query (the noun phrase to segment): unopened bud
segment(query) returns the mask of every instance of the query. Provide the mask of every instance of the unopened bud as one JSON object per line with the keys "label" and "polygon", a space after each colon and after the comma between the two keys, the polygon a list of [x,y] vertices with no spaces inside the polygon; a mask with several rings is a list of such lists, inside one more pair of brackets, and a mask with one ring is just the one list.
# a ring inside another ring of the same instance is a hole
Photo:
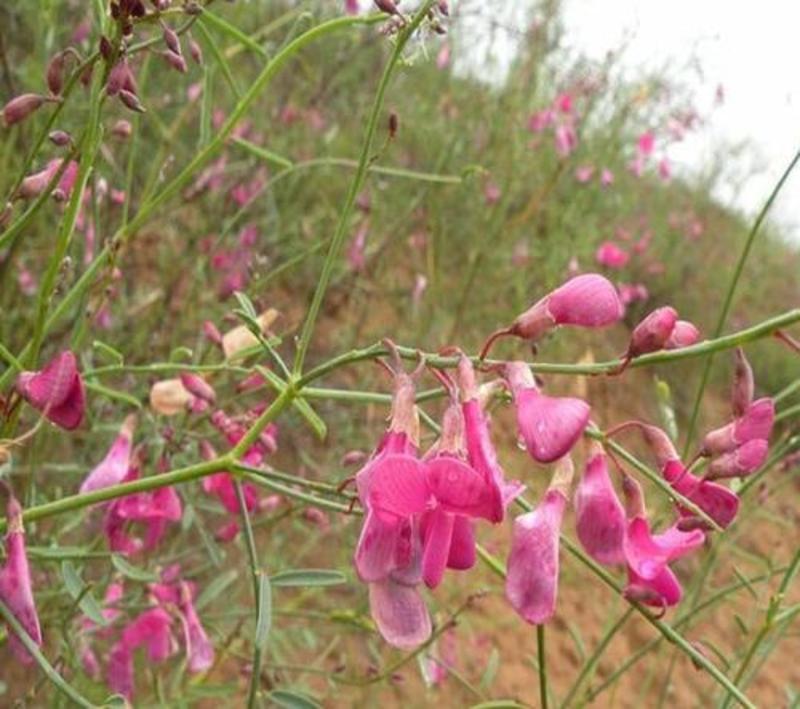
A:
{"label": "unopened bud", "polygon": [[186,62],[182,55],[170,51],[166,51],[162,53],[162,55],[170,66],[177,71],[181,73],[186,73],[188,69]]}
{"label": "unopened bud", "polygon": [[115,123],[111,131],[112,135],[122,140],[128,139],[132,133],[132,127],[130,122],[124,119],[118,119]]}
{"label": "unopened bud", "polygon": [[397,7],[394,0],[374,0],[376,7],[381,11],[387,14],[392,15],[400,15],[399,9]]}
{"label": "unopened bud", "polygon": [[677,313],[674,308],[667,306],[653,311],[638,324],[632,334],[627,354],[627,358],[633,358],[643,354],[660,350],[664,348],[677,322]]}
{"label": "unopened bud", "polygon": [[167,26],[164,26],[163,31],[163,38],[168,49],[172,52],[178,55],[182,53],[179,39],[176,32]]}
{"label": "unopened bud", "polygon": [[189,47],[190,55],[195,62],[199,65],[203,65],[203,56],[201,48],[199,44],[191,37],[189,40]]}
{"label": "unopened bud", "polygon": [[41,107],[44,103],[55,100],[46,96],[32,93],[23,94],[12,99],[5,105],[2,111],[3,119],[6,126],[9,127],[24,120],[30,115]]}
{"label": "unopened bud", "polygon": [[63,88],[63,77],[66,53],[62,52],[58,52],[49,62],[46,71],[46,81],[49,91],[54,95],[60,95]]}
{"label": "unopened bud", "polygon": [[643,492],[641,486],[635,479],[628,475],[624,475],[622,479],[622,486],[625,502],[626,513],[628,518],[641,517],[646,517],[646,510]]}
{"label": "unopened bud", "polygon": [[129,91],[123,89],[119,91],[119,98],[126,107],[136,112],[142,113],[146,112],[146,110],[139,100],[137,96]]}
{"label": "unopened bud", "polygon": [[65,131],[61,130],[55,130],[50,133],[48,137],[51,142],[55,145],[59,147],[63,147],[71,143],[71,138],[70,134]]}
{"label": "unopened bud", "polygon": [[158,381],[151,387],[150,396],[150,406],[156,413],[167,416],[176,415],[185,411],[191,403],[193,399],[192,395],[183,385],[179,378]]}
{"label": "unopened bud", "polygon": [[99,43],[99,51],[101,55],[104,60],[109,61],[113,53],[113,47],[110,41],[106,36],[101,36]]}

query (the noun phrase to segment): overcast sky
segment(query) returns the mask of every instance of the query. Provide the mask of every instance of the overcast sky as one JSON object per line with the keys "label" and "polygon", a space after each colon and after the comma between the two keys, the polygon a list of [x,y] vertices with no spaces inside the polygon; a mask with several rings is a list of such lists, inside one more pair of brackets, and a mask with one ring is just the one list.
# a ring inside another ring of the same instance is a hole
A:
{"label": "overcast sky", "polygon": [[[669,152],[677,173],[703,172],[724,146],[746,143],[749,149],[742,154],[721,153],[728,159],[727,172],[736,177],[722,183],[716,196],[723,202],[739,208],[752,215],[757,212],[800,144],[800,0],[762,0],[756,3],[727,0],[643,0],[563,0],[565,37],[569,46],[599,60],[609,50],[626,45],[621,64],[632,77],[644,69],[657,69],[666,66],[696,92],[699,111],[711,117],[708,124]],[[513,57],[519,36],[495,31],[493,44],[500,66],[490,67],[482,60],[488,33],[485,20],[465,21],[458,30],[469,32],[472,58],[477,58],[477,71],[490,71],[496,78]],[[772,215],[789,237],[800,244],[800,171],[798,167],[773,208]],[[524,18],[532,0],[481,0],[484,13],[494,14],[502,24],[524,28]],[[725,103],[709,113],[717,84],[724,86]],[[691,57],[697,59],[696,68],[688,69]]]}

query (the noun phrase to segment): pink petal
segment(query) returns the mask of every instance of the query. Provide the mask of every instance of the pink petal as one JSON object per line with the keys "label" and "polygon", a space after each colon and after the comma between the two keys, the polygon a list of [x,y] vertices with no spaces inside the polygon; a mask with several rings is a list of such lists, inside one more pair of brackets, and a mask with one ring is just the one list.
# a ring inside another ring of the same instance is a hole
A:
{"label": "pink petal", "polygon": [[536,510],[515,519],[512,545],[507,567],[506,596],[513,607],[522,618],[531,624],[541,624],[549,620],[555,612],[559,570],[559,535],[567,499],[557,490],[549,490]]}
{"label": "pink petal", "polygon": [[626,559],[631,570],[638,576],[647,580],[651,580],[657,577],[669,562],[682,556],[701,546],[706,535],[700,530],[683,532],[674,527],[659,535],[652,535],[647,520],[637,515],[629,523],[624,546]]}
{"label": "pink petal", "polygon": [[589,555],[600,563],[609,565],[624,563],[623,541],[627,524],[624,509],[614,489],[609,476],[605,455],[600,451],[588,461],[584,474],[576,490],[574,499],[577,535],[582,545]]}
{"label": "pink petal", "polygon": [[390,580],[386,580],[369,584],[369,595],[371,614],[382,637],[392,646],[406,650],[414,649],[426,641],[430,636],[432,629],[430,616],[421,594],[415,587],[403,585]]}
{"label": "pink petal", "polygon": [[52,422],[66,430],[72,430],[78,427],[82,421],[85,409],[85,398],[83,382],[77,368],[76,358],[72,352],[64,351],[55,357],[39,372],[24,372],[19,375],[17,382],[17,388],[21,396],[35,408],[43,413]]}
{"label": "pink petal", "polygon": [[454,515],[438,509],[431,513],[425,534],[422,564],[422,573],[425,584],[430,588],[434,588],[441,583],[449,556],[454,524]]}
{"label": "pink petal", "polygon": [[558,325],[576,325],[586,327],[600,327],[612,324],[622,318],[624,310],[615,287],[604,277],[598,274],[583,274],[570,279],[547,296],[547,308]]}
{"label": "pink petal", "polygon": [[370,505],[381,517],[390,522],[396,517],[406,517],[423,512],[429,507],[430,493],[427,482],[425,466],[416,458],[407,455],[387,454],[376,460],[371,471],[371,481],[368,500]]}
{"label": "pink petal", "polygon": [[466,517],[458,515],[455,517],[447,565],[448,568],[456,570],[466,570],[472,568],[477,560],[475,533],[475,526],[473,521]]}
{"label": "pink petal", "polygon": [[118,484],[123,480],[129,470],[133,431],[135,424],[135,417],[131,416],[125,420],[120,431],[103,460],[94,468],[83,482],[79,492],[84,493]]}
{"label": "pink petal", "polygon": [[131,651],[122,640],[115,644],[110,653],[107,668],[107,675],[109,687],[112,691],[125,697],[130,701],[133,696],[133,659]]}
{"label": "pink petal", "polygon": [[492,521],[498,507],[497,488],[487,483],[484,477],[472,467],[452,456],[442,455],[431,459],[425,463],[429,489],[439,503],[449,512],[481,518]]}
{"label": "pink petal", "polygon": [[518,427],[529,453],[536,461],[544,463],[552,462],[566,455],[580,437],[588,422],[590,413],[590,406],[581,399],[567,397],[563,398],[544,396],[532,388],[515,392],[515,401]]}

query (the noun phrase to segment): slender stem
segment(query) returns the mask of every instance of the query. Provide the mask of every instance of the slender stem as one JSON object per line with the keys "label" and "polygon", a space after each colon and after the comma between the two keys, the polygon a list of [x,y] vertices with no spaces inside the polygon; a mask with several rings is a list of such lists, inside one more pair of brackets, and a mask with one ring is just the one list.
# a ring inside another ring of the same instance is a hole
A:
{"label": "slender stem", "polygon": [[540,709],[547,709],[548,705],[548,693],[546,663],[545,642],[545,624],[539,624],[536,626],[537,646],[537,657],[539,684]]}
{"label": "slender stem", "polygon": [[[733,273],[714,332],[714,337],[718,337],[724,328],[733,300],[735,292],[746,262],[756,237],[765,218],[786,181],[800,159],[800,151],[798,151],[792,159],[765,202],[750,231]],[[706,360],[687,429],[684,453],[684,458],[691,446],[703,395],[709,378],[714,356],[710,355]]]}
{"label": "slender stem", "polygon": [[51,665],[38,646],[3,601],[0,599],[0,615],[7,624],[12,632],[17,636],[48,679],[57,689],[76,705],[92,709],[97,706],[85,698],[61,676],[55,668]]}
{"label": "slender stem", "polygon": [[371,157],[372,144],[387,87],[396,66],[408,41],[434,4],[435,0],[426,0],[414,16],[399,33],[392,53],[381,77],[369,117],[356,172],[351,183],[332,239],[299,339],[293,368],[296,375],[300,375],[318,316],[339,254],[349,225],[349,219],[357,196],[364,182]]}

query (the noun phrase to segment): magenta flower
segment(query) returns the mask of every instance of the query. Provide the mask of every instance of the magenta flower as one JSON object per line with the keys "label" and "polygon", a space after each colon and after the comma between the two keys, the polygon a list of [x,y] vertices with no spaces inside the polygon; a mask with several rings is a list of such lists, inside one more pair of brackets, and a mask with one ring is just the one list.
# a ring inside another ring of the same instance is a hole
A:
{"label": "magenta flower", "polygon": [[[169,522],[178,522],[182,516],[182,504],[180,498],[172,487],[164,487],[149,491],[131,494],[113,501],[107,506],[104,522],[104,530],[111,550],[125,554],[132,554],[155,548],[165,533]],[[144,540],[129,535],[127,528],[130,523],[141,523],[146,528]],[[124,481],[134,480],[138,478],[137,469],[131,469]]]}
{"label": "magenta flower", "polygon": [[592,178],[594,174],[594,167],[591,165],[581,165],[576,168],[575,173],[575,177],[576,181],[582,184],[589,182]]}
{"label": "magenta flower", "polygon": [[578,140],[576,131],[573,124],[569,121],[560,123],[555,129],[554,136],[555,149],[561,158],[566,158],[574,151],[577,146]]}
{"label": "magenta flower", "polygon": [[615,491],[609,476],[606,457],[601,446],[594,446],[583,475],[576,489],[574,499],[577,535],[582,545],[589,555],[600,563],[607,565],[624,563],[623,541],[627,525],[624,509]]}
{"label": "magenta flower", "polygon": [[627,359],[634,358],[646,353],[657,351],[663,349],[674,329],[678,318],[676,310],[668,305],[654,310],[639,323],[633,331],[626,356]]}
{"label": "magenta flower", "polygon": [[535,341],[551,330],[561,325],[569,325],[595,328],[607,326],[622,319],[624,309],[616,289],[607,279],[598,274],[583,274],[572,278],[537,302],[530,308],[517,317],[511,326],[497,331],[491,335],[483,346],[480,357],[485,358],[493,342],[500,337],[511,335]]}
{"label": "magenta flower", "polygon": [[533,511],[517,517],[514,523],[512,546],[507,565],[506,596],[514,609],[527,623],[540,624],[547,622],[554,614],[556,606],[559,570],[559,538],[564,511],[566,507],[573,470],[571,458],[567,457],[560,461],[551,484],[537,508]]}
{"label": "magenta flower", "polygon": [[637,140],[636,150],[638,154],[647,157],[652,155],[655,145],[655,136],[652,131],[646,131],[641,134]]}
{"label": "magenta flower", "polygon": [[757,439],[768,440],[771,434],[775,418],[774,401],[770,398],[762,398],[750,404],[746,411],[732,422],[707,434],[703,442],[703,449],[705,454],[712,455],[731,452],[746,443]]}
{"label": "magenta flower", "polygon": [[[33,595],[22,520],[22,508],[15,498],[11,497],[7,504],[6,562],[0,571],[0,598],[35,643],[41,647],[42,636]],[[28,651],[14,632],[9,628],[8,637],[12,652],[19,661],[29,665],[33,660]]]}
{"label": "magenta flower", "polygon": [[595,259],[599,265],[607,268],[616,270],[624,268],[627,264],[630,258],[627,252],[612,241],[604,241],[598,248],[595,253]]}
{"label": "magenta flower", "polygon": [[580,399],[571,397],[552,397],[542,394],[537,387],[532,372],[525,362],[513,362],[506,365],[505,374],[513,394],[516,409],[518,429],[532,458],[538,462],[547,463],[557,460],[569,452],[583,432],[589,420],[590,408],[586,402]]}
{"label": "magenta flower", "polygon": [[534,133],[538,133],[542,132],[552,124],[554,116],[554,111],[550,108],[545,108],[534,113],[529,117],[527,127],[530,132]]}
{"label": "magenta flower", "polygon": [[612,171],[607,168],[603,168],[601,172],[600,178],[601,186],[608,187],[614,183],[614,175]]}
{"label": "magenta flower", "polygon": [[619,294],[621,302],[626,306],[637,301],[646,301],[649,297],[649,292],[647,288],[644,284],[633,284],[621,283],[619,286]]}
{"label": "magenta flower", "polygon": [[768,441],[761,439],[754,439],[743,444],[734,450],[724,454],[712,461],[706,475],[706,480],[713,480],[734,477],[744,477],[754,472],[765,463],[768,452]]}
{"label": "magenta flower", "polygon": [[671,527],[661,534],[652,535],[648,521],[642,516],[635,516],[629,522],[624,544],[625,555],[628,567],[628,584],[625,590],[626,596],[637,600],[646,605],[665,607],[677,606],[682,596],[682,589],[669,564],[703,545],[705,533],[698,529],[687,532],[680,531],[676,526]]}
{"label": "magenta flower", "polygon": [[129,470],[132,447],[133,434],[136,423],[136,415],[129,415],[124,421],[117,436],[112,444],[105,457],[89,474],[80,486],[80,492],[84,493],[118,484],[124,479]]}
{"label": "magenta flower", "polygon": [[66,430],[74,430],[82,423],[85,409],[84,387],[75,356],[71,351],[64,351],[57,355],[38,372],[20,372],[16,385],[18,393],[32,406],[43,414],[48,420]]}

